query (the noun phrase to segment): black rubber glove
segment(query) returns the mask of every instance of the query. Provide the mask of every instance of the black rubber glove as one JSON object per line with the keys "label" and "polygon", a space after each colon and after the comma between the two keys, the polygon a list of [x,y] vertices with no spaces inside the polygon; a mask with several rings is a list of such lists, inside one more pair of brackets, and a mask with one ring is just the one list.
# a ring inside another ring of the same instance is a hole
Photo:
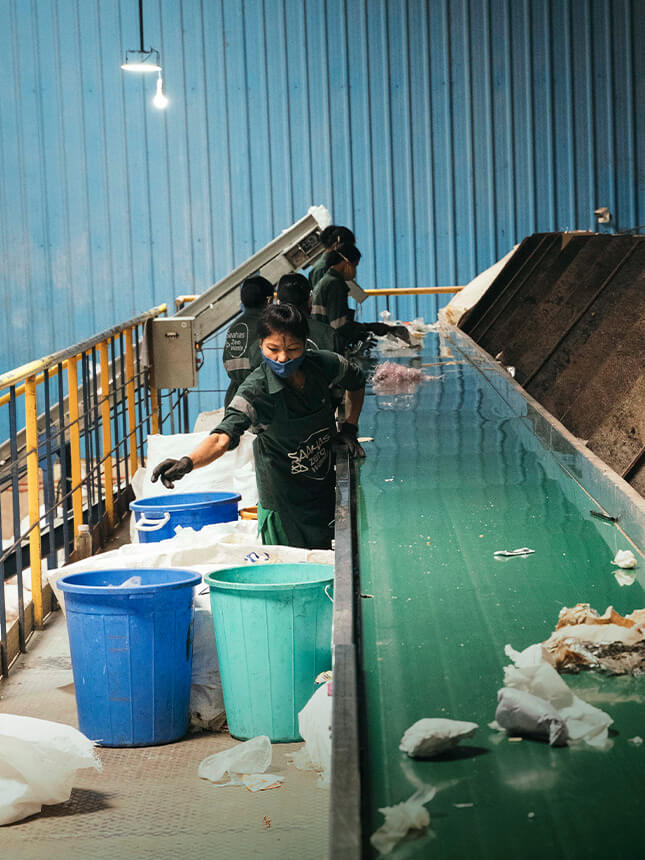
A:
{"label": "black rubber glove", "polygon": [[357,458],[363,458],[367,455],[357,439],[358,426],[345,421],[341,426],[338,436],[336,438],[337,443],[344,445],[352,459]]}
{"label": "black rubber glove", "polygon": [[162,483],[166,488],[173,489],[174,487],[173,481],[179,480],[193,470],[193,462],[190,457],[184,456],[180,460],[170,459],[166,459],[156,466],[153,472],[151,480],[154,484],[160,477]]}
{"label": "black rubber glove", "polygon": [[409,344],[411,343],[409,331],[406,326],[403,325],[395,326],[384,323],[380,323],[375,323],[367,324],[368,330],[379,336],[385,336],[389,334],[393,335],[399,338]]}

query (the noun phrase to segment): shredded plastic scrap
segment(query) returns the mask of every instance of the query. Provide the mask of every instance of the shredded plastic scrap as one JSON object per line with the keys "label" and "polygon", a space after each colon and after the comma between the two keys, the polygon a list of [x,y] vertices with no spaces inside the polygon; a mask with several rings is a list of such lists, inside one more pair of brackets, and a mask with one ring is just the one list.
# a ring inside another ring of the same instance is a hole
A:
{"label": "shredded plastic scrap", "polygon": [[[259,736],[207,757],[199,765],[198,774],[200,778],[209,780],[219,786],[243,785],[251,791],[255,791],[278,787],[284,778],[279,775],[265,773],[272,760],[271,742],[267,736]],[[222,782],[227,773],[229,777],[228,781]]]}
{"label": "shredded plastic scrap", "polygon": [[412,393],[418,384],[424,381],[443,378],[439,376],[429,376],[417,367],[410,367],[387,361],[377,366],[372,381],[374,390],[378,393]]}
{"label": "shredded plastic scrap", "polygon": [[583,669],[594,669],[613,674],[640,674],[645,672],[645,610],[637,610],[626,616],[619,615],[611,606],[601,615],[587,603],[582,603],[570,608],[566,607],[560,611],[555,630],[543,644],[546,657],[559,672],[577,672]]}

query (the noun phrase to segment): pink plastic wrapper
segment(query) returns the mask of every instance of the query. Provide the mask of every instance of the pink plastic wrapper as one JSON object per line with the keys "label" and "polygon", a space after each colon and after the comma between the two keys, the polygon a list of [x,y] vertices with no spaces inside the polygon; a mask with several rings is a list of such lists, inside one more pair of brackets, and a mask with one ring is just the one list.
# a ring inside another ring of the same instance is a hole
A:
{"label": "pink plastic wrapper", "polygon": [[418,384],[424,381],[434,379],[440,379],[442,376],[430,376],[424,373],[419,369],[388,361],[378,365],[372,379],[374,391],[378,393],[389,393],[412,392]]}

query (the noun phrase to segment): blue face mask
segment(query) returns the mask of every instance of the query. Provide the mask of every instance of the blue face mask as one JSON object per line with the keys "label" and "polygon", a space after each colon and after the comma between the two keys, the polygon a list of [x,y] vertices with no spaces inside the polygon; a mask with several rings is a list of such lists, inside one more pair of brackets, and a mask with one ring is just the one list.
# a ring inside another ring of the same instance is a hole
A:
{"label": "blue face mask", "polygon": [[263,352],[262,355],[264,361],[279,378],[288,378],[299,369],[305,357],[304,351],[300,356],[285,362],[279,362],[267,357]]}

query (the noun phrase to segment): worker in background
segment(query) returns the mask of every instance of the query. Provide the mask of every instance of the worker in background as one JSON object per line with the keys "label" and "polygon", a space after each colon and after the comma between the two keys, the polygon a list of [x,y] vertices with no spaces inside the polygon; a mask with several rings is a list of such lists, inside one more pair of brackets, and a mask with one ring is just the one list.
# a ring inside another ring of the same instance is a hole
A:
{"label": "worker in background", "polygon": [[297,307],[308,319],[309,334],[307,341],[307,349],[319,349],[342,353],[342,347],[335,332],[328,323],[310,318],[312,303],[312,290],[309,280],[303,275],[296,273],[291,273],[282,276],[279,281],[276,292],[276,296],[279,304],[291,304]]}
{"label": "worker in background", "polygon": [[239,386],[254,369],[261,364],[262,360],[257,338],[257,327],[262,311],[273,298],[273,285],[266,279],[257,275],[246,278],[241,287],[241,300],[244,310],[242,314],[230,327],[227,332],[223,352],[224,369],[231,380],[225,395],[224,405],[228,407]]}
{"label": "worker in background", "polygon": [[[305,350],[308,333],[307,317],[293,305],[282,304],[265,307],[258,324],[258,334],[263,362],[240,386],[225,413],[223,420],[189,457],[163,460],[153,471],[152,482],[160,478],[165,486],[172,489],[176,481],[192,470],[209,464],[237,446],[243,433],[250,427],[255,431],[254,452],[258,493],[258,528],[264,544],[326,549],[331,547],[335,501],[334,441],[345,445],[351,457],[364,457],[364,452],[357,440],[358,422],[364,397],[365,376],[358,366],[334,352]],[[335,384],[347,390],[350,412],[337,434],[330,389]]]}
{"label": "worker in background", "polygon": [[365,340],[369,332],[381,337],[391,333],[410,344],[410,337],[407,329],[404,325],[392,326],[382,323],[361,323],[354,320],[354,311],[348,307],[348,288],[346,282],[354,279],[361,256],[360,252],[354,245],[344,245],[326,255],[329,267],[314,289],[311,319],[328,323],[335,331],[340,338],[341,347],[343,351],[360,340]]}
{"label": "worker in background", "polygon": [[330,225],[322,231],[319,238],[326,251],[316,260],[309,272],[309,279],[312,290],[328,269],[329,265],[326,258],[329,251],[335,250],[342,245],[355,245],[355,238],[353,232],[346,227],[334,225]]}

